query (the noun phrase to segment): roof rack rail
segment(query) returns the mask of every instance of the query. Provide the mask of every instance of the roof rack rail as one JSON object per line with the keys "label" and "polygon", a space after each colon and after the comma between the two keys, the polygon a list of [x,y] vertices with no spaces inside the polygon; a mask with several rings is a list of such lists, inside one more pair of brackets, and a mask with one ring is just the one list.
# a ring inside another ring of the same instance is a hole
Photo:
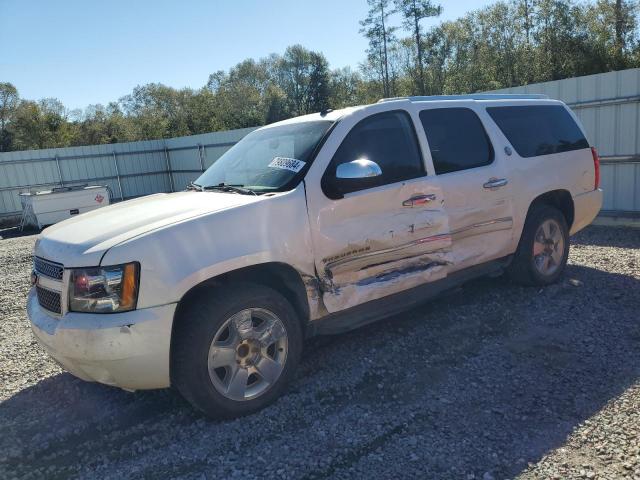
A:
{"label": "roof rack rail", "polygon": [[414,102],[419,101],[457,100],[508,100],[531,99],[548,99],[549,97],[543,94],[491,94],[486,93],[482,94],[452,95],[415,96],[395,97],[381,99],[376,103],[382,103],[391,101],[406,100]]}

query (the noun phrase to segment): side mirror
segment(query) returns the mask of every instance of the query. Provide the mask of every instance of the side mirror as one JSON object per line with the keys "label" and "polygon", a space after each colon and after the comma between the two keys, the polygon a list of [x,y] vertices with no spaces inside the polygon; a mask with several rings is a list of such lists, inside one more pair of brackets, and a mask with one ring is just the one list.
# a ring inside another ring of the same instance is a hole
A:
{"label": "side mirror", "polygon": [[365,159],[359,159],[338,165],[335,172],[335,177],[324,177],[322,186],[323,190],[328,197],[332,199],[338,199],[343,198],[344,194],[373,187],[379,184],[379,178],[382,174],[382,170],[378,164],[372,161]]}
{"label": "side mirror", "polygon": [[378,164],[372,161],[365,159],[358,159],[356,160],[338,165],[336,172],[336,178],[340,180],[351,180],[366,179],[380,176],[382,175],[382,171]]}

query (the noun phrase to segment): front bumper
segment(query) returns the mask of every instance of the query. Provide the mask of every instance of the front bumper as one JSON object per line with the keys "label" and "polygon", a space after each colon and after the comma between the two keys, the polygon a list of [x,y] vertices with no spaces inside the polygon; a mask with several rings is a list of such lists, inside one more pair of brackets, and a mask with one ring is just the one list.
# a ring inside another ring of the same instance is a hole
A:
{"label": "front bumper", "polygon": [[603,193],[601,189],[597,189],[592,191],[580,194],[573,197],[574,207],[574,221],[570,230],[570,234],[573,235],[587,226],[594,220],[602,207],[603,201]]}
{"label": "front bumper", "polygon": [[129,390],[161,388],[170,386],[169,374],[171,329],[176,303],[123,313],[111,314],[68,313],[59,318],[53,317],[40,307],[33,288],[28,296],[27,311],[34,335],[47,352],[66,370],[81,379],[116,386]]}

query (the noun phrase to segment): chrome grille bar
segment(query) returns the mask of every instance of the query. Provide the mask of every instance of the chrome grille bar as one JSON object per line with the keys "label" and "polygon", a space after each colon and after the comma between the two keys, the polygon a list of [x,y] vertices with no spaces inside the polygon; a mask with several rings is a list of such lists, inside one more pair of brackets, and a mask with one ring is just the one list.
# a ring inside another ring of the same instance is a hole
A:
{"label": "chrome grille bar", "polygon": [[34,267],[36,272],[41,275],[58,280],[62,280],[64,268],[62,264],[54,262],[38,257],[34,257]]}

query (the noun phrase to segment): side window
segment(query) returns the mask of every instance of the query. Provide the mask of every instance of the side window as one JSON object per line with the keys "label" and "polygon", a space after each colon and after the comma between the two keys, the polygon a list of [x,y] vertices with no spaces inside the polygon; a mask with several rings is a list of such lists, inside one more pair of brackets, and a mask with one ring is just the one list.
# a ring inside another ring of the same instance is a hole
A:
{"label": "side window", "polygon": [[373,115],[364,119],[351,129],[336,152],[323,178],[323,188],[327,193],[327,188],[331,190],[330,182],[339,182],[335,178],[338,165],[360,159],[367,159],[377,163],[383,174],[364,182],[357,182],[347,185],[341,185],[339,190],[341,194],[393,183],[426,175],[423,162],[412,121],[408,113],[404,111],[390,111]]}
{"label": "side window", "polygon": [[493,160],[493,149],[482,124],[476,113],[467,108],[440,108],[420,111],[420,118],[427,137],[436,173],[441,174],[473,168],[490,164]]}
{"label": "side window", "polygon": [[490,107],[486,110],[521,157],[530,157],[570,151],[590,147],[579,127],[566,109],[560,105],[534,105],[532,106],[518,106]]}

